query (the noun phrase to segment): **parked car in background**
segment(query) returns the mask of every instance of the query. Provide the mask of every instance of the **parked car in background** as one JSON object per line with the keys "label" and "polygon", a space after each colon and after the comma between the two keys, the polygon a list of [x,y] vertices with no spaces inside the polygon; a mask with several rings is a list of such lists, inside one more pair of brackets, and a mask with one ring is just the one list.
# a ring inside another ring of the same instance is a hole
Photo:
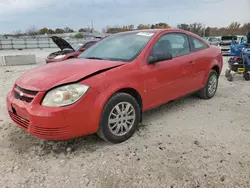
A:
{"label": "parked car in background", "polygon": [[212,45],[216,46],[220,46],[220,39],[216,37],[210,37],[208,40],[209,44]]}
{"label": "parked car in background", "polygon": [[204,40],[208,42],[208,41],[210,37],[202,37],[203,39]]}
{"label": "parked car in background", "polygon": [[80,43],[76,43],[72,45],[71,45],[65,40],[61,38],[56,36],[52,36],[51,38],[56,45],[62,50],[56,52],[50,53],[46,60],[46,63],[58,62],[66,60],[66,59],[75,58],[84,51],[93,45],[98,41],[98,39],[94,40],[87,41],[83,41]]}
{"label": "parked car in background", "polygon": [[7,97],[7,109],[12,120],[20,127],[30,133],[43,139],[56,140],[63,140],[96,133],[103,139],[112,143],[120,143],[130,138],[135,132],[139,123],[142,119],[143,112],[191,93],[196,93],[201,99],[212,99],[216,93],[219,79],[223,64],[222,54],[219,48],[210,45],[200,37],[190,32],[176,29],[151,29],[149,30],[138,30],[114,34],[100,41],[74,59],[67,60],[63,62],[44,65],[29,71],[17,79],[11,91]]}
{"label": "parked car in background", "polygon": [[236,37],[232,39],[232,44],[238,44],[247,43],[247,36],[241,35],[237,35]]}
{"label": "parked car in background", "polygon": [[236,39],[236,36],[222,36],[221,39],[220,46],[222,53],[222,55],[230,55],[231,51],[230,53],[230,47],[232,43],[232,41],[235,37]]}

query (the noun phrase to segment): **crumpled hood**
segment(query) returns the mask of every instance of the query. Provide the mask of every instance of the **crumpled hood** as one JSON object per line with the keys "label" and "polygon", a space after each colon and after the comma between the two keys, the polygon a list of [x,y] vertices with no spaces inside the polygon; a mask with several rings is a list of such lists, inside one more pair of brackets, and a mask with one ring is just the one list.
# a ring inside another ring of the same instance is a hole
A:
{"label": "crumpled hood", "polygon": [[124,64],[123,62],[119,62],[102,60],[78,59],[72,59],[57,63],[47,64],[36,68],[27,72],[20,77],[16,82],[17,85],[23,88],[28,90],[39,91],[45,91],[58,85],[77,81],[83,79],[83,78],[92,74],[103,70],[108,69]]}

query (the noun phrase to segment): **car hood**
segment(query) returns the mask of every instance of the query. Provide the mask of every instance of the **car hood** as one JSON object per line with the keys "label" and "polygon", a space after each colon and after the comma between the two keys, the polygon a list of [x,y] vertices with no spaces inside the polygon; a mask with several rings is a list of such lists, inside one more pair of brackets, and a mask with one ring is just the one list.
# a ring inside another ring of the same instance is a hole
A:
{"label": "car hood", "polygon": [[68,48],[74,50],[74,48],[65,40],[61,38],[56,36],[52,36],[51,38],[56,45],[62,50]]}
{"label": "car hood", "polygon": [[45,91],[59,85],[78,81],[83,79],[87,77],[90,77],[105,71],[116,67],[124,64],[123,62],[119,62],[102,60],[78,59],[71,59],[58,63],[46,64],[29,71],[22,75],[16,82],[17,85],[25,89],[35,91]]}

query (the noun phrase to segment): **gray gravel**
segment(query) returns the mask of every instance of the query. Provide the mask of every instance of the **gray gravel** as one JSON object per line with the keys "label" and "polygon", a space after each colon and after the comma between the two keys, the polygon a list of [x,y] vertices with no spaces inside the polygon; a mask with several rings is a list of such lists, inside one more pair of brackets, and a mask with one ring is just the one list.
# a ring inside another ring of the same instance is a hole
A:
{"label": "gray gravel", "polygon": [[45,188],[69,187],[76,188],[81,187],[110,188],[114,187],[121,188],[148,187],[159,188],[163,187],[184,188],[207,188],[250,187],[250,114],[250,90],[249,83],[238,76],[232,84],[226,80],[224,76],[221,77],[217,94],[212,100],[201,100],[193,96],[183,98],[147,112],[143,114],[144,120],[133,137],[128,141],[118,145],[112,145],[105,142],[94,135],[63,142],[42,141],[26,133],[11,122],[6,111],[5,98],[15,81],[23,72],[35,66],[17,66],[15,67],[0,67],[0,82],[1,86],[0,97],[0,187],[19,188],[23,187],[32,188],[40,187]]}

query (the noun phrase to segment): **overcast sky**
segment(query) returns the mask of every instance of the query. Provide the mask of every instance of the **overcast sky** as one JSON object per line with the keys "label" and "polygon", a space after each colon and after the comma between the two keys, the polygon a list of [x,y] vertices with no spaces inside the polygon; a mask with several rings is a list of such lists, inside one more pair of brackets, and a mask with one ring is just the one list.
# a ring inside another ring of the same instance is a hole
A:
{"label": "overcast sky", "polygon": [[111,26],[118,25],[133,24],[137,25],[141,23],[144,24],[160,22],[166,22],[173,26],[175,26],[180,23],[186,23],[201,22],[209,26],[225,26],[234,21],[242,23],[250,21],[250,0],[0,0],[0,33],[11,33],[16,30],[26,31],[27,28],[34,25],[38,28],[47,27],[54,29],[58,27],[63,28],[66,26],[76,29],[90,25],[90,20],[93,20],[95,28],[100,30],[108,25]]}

